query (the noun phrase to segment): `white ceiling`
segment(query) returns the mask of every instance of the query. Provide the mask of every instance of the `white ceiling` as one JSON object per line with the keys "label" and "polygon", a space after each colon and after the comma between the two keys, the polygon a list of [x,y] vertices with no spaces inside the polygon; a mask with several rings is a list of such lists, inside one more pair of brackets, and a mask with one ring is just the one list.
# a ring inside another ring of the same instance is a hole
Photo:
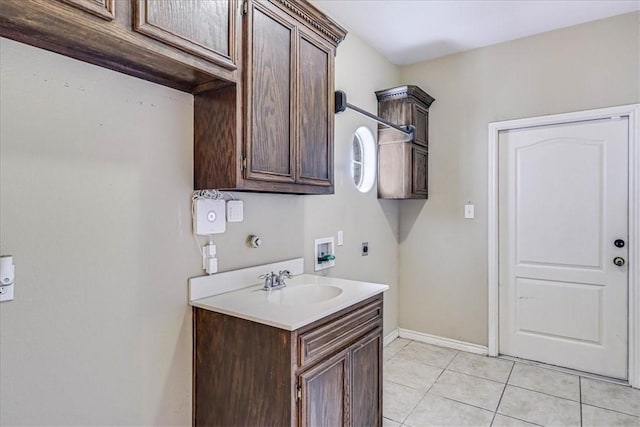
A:
{"label": "white ceiling", "polygon": [[395,64],[404,65],[531,35],[625,13],[640,10],[640,0],[400,0],[314,0],[315,5],[349,30],[355,33]]}

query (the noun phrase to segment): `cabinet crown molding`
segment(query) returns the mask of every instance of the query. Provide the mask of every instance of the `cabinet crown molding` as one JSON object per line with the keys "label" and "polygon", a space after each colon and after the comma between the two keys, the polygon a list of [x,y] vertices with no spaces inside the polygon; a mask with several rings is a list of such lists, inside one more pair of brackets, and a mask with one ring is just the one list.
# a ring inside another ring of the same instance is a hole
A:
{"label": "cabinet crown molding", "polygon": [[329,39],[336,48],[346,37],[347,31],[333,20],[315,7],[309,3],[298,0],[270,0],[298,18],[302,20],[308,25],[314,28]]}
{"label": "cabinet crown molding", "polygon": [[428,109],[435,99],[429,95],[419,87],[414,85],[405,85],[402,86],[386,89],[375,92],[378,102],[379,102],[397,99],[405,99],[410,98],[424,104]]}

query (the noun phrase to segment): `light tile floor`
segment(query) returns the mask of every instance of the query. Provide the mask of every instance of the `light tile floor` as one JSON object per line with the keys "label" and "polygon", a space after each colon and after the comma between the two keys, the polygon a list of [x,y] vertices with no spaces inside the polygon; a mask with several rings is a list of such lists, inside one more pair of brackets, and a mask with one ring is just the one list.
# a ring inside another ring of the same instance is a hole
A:
{"label": "light tile floor", "polygon": [[469,426],[530,426],[534,425],[567,426],[640,426],[640,391],[628,387],[552,370],[533,365],[482,356],[398,338],[384,348],[384,427]]}

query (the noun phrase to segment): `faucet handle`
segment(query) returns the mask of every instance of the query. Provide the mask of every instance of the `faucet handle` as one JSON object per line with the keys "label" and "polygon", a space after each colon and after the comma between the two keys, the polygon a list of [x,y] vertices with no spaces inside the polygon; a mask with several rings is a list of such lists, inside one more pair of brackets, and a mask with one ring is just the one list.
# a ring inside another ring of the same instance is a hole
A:
{"label": "faucet handle", "polygon": [[289,279],[290,279],[293,277],[290,271],[288,270],[280,270],[278,274],[279,278],[281,278],[285,277]]}
{"label": "faucet handle", "polygon": [[289,279],[293,277],[289,270],[281,270],[275,278],[274,276],[276,286],[278,286],[282,287],[286,286],[285,282],[285,278],[289,278]]}
{"label": "faucet handle", "polygon": [[264,288],[267,289],[273,287],[273,282],[276,277],[275,273],[273,272],[268,272],[257,277],[260,279],[264,279],[265,281]]}

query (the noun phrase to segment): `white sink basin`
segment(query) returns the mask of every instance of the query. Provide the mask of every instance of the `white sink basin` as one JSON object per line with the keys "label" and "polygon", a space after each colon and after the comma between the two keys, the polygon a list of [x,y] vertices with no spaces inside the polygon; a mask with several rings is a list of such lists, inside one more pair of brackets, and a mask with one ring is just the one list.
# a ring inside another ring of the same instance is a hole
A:
{"label": "white sink basin", "polygon": [[294,305],[300,305],[317,303],[326,301],[336,297],[344,292],[340,287],[329,285],[323,285],[311,284],[309,285],[298,285],[277,290],[268,291],[267,300],[269,303],[293,306]]}

